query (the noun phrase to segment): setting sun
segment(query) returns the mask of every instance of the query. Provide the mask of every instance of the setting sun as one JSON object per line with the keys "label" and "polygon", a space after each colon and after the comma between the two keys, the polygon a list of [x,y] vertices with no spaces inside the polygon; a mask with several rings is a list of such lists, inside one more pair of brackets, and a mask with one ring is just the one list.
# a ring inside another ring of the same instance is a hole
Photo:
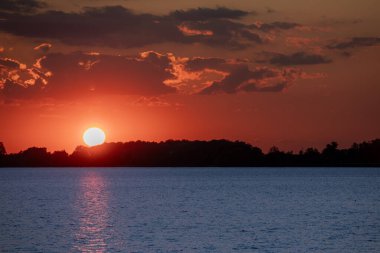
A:
{"label": "setting sun", "polygon": [[103,130],[99,128],[94,127],[86,130],[83,135],[83,139],[86,145],[90,146],[90,147],[103,144],[105,140],[106,137],[104,132]]}

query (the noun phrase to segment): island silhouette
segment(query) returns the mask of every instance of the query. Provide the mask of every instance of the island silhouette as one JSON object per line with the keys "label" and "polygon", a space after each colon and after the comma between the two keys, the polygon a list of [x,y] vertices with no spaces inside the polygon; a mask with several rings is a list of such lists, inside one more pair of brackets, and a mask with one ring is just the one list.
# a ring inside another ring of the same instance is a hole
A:
{"label": "island silhouette", "polygon": [[337,142],[331,142],[321,151],[315,148],[308,148],[297,153],[280,151],[277,147],[272,147],[266,154],[259,148],[241,141],[216,140],[204,141],[170,140],[159,142],[133,141],[129,142],[106,143],[92,147],[78,146],[72,154],[62,151],[48,152],[46,148],[40,147],[32,147],[18,153],[7,154],[4,145],[0,141],[0,167],[7,167],[206,167],[264,167],[268,166],[279,167],[285,167],[289,166],[298,167],[330,166],[335,167],[345,167],[349,166],[358,167],[380,167],[380,138],[367,142],[355,143],[349,148],[339,150]]}

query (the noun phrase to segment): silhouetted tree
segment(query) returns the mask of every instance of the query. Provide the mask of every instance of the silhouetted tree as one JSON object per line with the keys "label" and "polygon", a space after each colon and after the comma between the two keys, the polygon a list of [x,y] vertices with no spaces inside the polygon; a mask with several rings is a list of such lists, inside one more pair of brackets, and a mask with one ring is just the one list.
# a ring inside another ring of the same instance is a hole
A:
{"label": "silhouetted tree", "polygon": [[26,149],[28,150],[23,151],[18,154],[18,158],[20,162],[28,164],[35,166],[44,166],[48,165],[49,160],[49,156],[50,154],[48,153],[46,148],[33,147],[31,148]]}
{"label": "silhouetted tree", "polygon": [[33,147],[15,154],[6,154],[4,147],[0,159],[0,166],[124,166],[241,166],[355,166],[380,166],[380,140],[375,140],[358,144],[354,143],[350,149],[338,149],[338,144],[334,142],[328,143],[321,153],[316,148],[309,148],[297,154],[290,152],[284,152],[273,146],[267,154],[263,154],[261,149],[240,141],[233,142],[226,140],[196,141],[180,140],[169,140],[162,142],[148,142],[140,141],[121,143],[107,143],[93,147],[78,146],[70,156],[64,151],[58,151],[50,153],[44,148]]}
{"label": "silhouetted tree", "polygon": [[304,153],[305,156],[316,156],[320,155],[319,151],[317,150],[319,149],[313,148],[307,148]]}
{"label": "silhouetted tree", "polygon": [[55,151],[50,155],[49,164],[51,164],[53,166],[68,166],[69,164],[69,156],[67,152],[65,151]]}
{"label": "silhouetted tree", "polygon": [[322,152],[322,154],[328,156],[332,156],[336,154],[338,150],[337,147],[338,147],[338,143],[334,141],[329,144],[327,144],[325,148]]}
{"label": "silhouetted tree", "polygon": [[322,159],[324,162],[325,163],[337,165],[343,163],[342,156],[343,153],[336,147],[338,147],[338,143],[334,141],[326,145],[322,152]]}
{"label": "silhouetted tree", "polygon": [[280,151],[278,147],[276,146],[272,146],[269,150],[269,152],[267,153],[272,154],[276,154],[280,153]]}
{"label": "silhouetted tree", "polygon": [[4,145],[1,141],[0,143],[0,156],[3,155],[7,154],[6,153],[6,150]]}
{"label": "silhouetted tree", "polygon": [[319,151],[315,148],[310,147],[306,149],[306,150],[299,153],[297,161],[298,164],[306,166],[310,166],[311,165],[316,166],[320,165],[321,161],[321,155]]}
{"label": "silhouetted tree", "polygon": [[279,166],[280,164],[287,165],[289,164],[289,159],[292,155],[293,154],[288,154],[280,150],[278,147],[274,146],[270,148],[268,153],[266,156],[266,164],[272,166]]}

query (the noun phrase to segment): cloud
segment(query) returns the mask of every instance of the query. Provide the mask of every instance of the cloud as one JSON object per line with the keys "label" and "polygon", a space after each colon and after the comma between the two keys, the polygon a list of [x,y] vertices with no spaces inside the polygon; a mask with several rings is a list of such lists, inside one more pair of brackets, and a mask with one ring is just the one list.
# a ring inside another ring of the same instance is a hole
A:
{"label": "cloud", "polygon": [[283,70],[259,67],[251,70],[245,65],[240,65],[240,66],[231,71],[229,75],[222,80],[213,83],[208,87],[201,91],[200,94],[211,94],[226,93],[231,94],[239,92],[279,92],[283,90],[294,82],[299,74],[299,70],[293,69],[289,69]]}
{"label": "cloud", "polygon": [[189,36],[197,36],[197,35],[212,36],[213,34],[213,32],[209,30],[196,30],[188,28],[186,25],[182,24],[183,25],[178,26],[178,28],[184,35]]}
{"label": "cloud", "polygon": [[286,43],[289,45],[299,48],[303,47],[307,47],[318,42],[320,42],[321,39],[319,38],[314,38],[296,37],[287,37],[286,39]]}
{"label": "cloud", "polygon": [[23,85],[15,80],[12,80],[8,79],[3,83],[3,87],[0,90],[0,95],[8,99],[14,99],[12,98],[23,99],[28,99],[36,97],[40,95],[40,92],[44,85],[41,81],[42,80],[39,80],[33,83],[33,85],[27,86]]}
{"label": "cloud", "polygon": [[189,59],[186,63],[186,68],[188,71],[192,71],[194,72],[203,70],[207,68],[212,69],[223,69],[223,66],[228,62],[224,59],[220,58],[209,58],[195,57],[191,59]]}
{"label": "cloud", "polygon": [[44,2],[36,0],[1,0],[0,8],[0,12],[8,12],[27,13],[34,12],[39,9],[46,7],[46,5]]}
{"label": "cloud", "polygon": [[270,64],[282,66],[301,65],[309,65],[322,64],[331,63],[332,61],[324,56],[323,55],[315,54],[311,54],[304,52],[297,52],[295,53],[290,55],[280,54],[273,54],[273,56],[268,61]]}
{"label": "cloud", "polygon": [[357,48],[363,47],[367,47],[371,46],[380,45],[380,37],[355,37],[348,41],[337,43],[333,43],[327,46],[330,49],[342,49],[340,50]]}
{"label": "cloud", "polygon": [[284,68],[255,66],[250,62],[246,60],[232,59],[195,57],[190,58],[177,59],[171,63],[175,65],[173,75],[177,78],[168,84],[177,88],[177,91],[187,94],[200,94],[209,95],[222,93],[231,94],[242,92],[280,92],[293,84],[298,79],[313,79],[326,77],[321,73],[306,73],[297,68],[289,67]]}
{"label": "cloud", "polygon": [[33,94],[38,93],[38,89],[45,85],[47,83],[45,74],[39,70],[33,67],[32,68],[28,68],[27,64],[21,62],[15,59],[7,58],[0,58],[0,95],[8,97],[19,97],[26,98]]}
{"label": "cloud", "polygon": [[29,71],[27,68],[26,64],[25,64],[14,59],[8,58],[0,58],[0,94],[4,91],[9,88],[11,84],[14,84],[21,87],[25,87],[28,83],[35,83],[33,76],[34,73]]}
{"label": "cloud", "polygon": [[[92,96],[100,96],[112,94],[125,95],[139,95],[145,97],[158,97],[162,95],[173,93],[192,94],[213,94],[224,93],[231,94],[239,92],[280,92],[291,85],[298,79],[306,79],[323,78],[322,74],[307,74],[295,68],[260,67],[246,60],[232,59],[195,57],[191,58],[176,56],[170,53],[162,54],[152,51],[148,51],[136,56],[121,56],[76,52],[68,54],[56,53],[47,54],[40,58],[31,66],[22,63],[12,59],[5,58],[0,60],[0,95],[9,99],[32,99],[36,98],[77,99]],[[155,99],[143,101],[157,105],[163,102]]]}
{"label": "cloud", "polygon": [[213,19],[237,19],[241,18],[250,14],[254,14],[254,12],[248,12],[240,10],[231,9],[223,7],[220,7],[215,9],[207,8],[201,8],[185,10],[177,10],[169,14],[169,17],[172,17],[182,21],[201,21]]}
{"label": "cloud", "polygon": [[[161,55],[157,53],[151,52],[143,54],[137,57],[127,57],[107,55],[91,55],[79,52],[67,54],[56,53],[54,54],[49,54],[44,57],[39,59],[39,63],[27,68],[22,72],[29,73],[28,77],[21,76],[21,69],[16,72],[9,68],[17,69],[17,63],[6,61],[7,65],[6,71],[2,72],[2,79],[3,87],[0,92],[3,95],[10,98],[31,98],[40,97],[65,99],[80,98],[95,95],[118,94],[152,96],[176,92],[175,88],[165,85],[164,81],[174,77],[167,68],[170,68],[170,61],[167,55]],[[13,80],[8,76],[13,71],[13,75],[19,75],[17,79]]]}
{"label": "cloud", "polygon": [[51,47],[52,49],[52,45],[49,43],[43,43],[39,45],[33,48],[35,49],[33,50],[40,51],[43,53],[47,53],[50,49]]}
{"label": "cloud", "polygon": [[260,30],[265,32],[269,32],[273,30],[287,30],[295,28],[302,26],[301,25],[291,22],[282,22],[276,21],[278,22],[266,23],[257,22],[254,24],[250,25],[250,28],[252,28]]}
{"label": "cloud", "polygon": [[0,58],[0,66],[9,68],[18,69],[23,69],[25,68],[25,64],[21,63],[18,61],[14,59],[8,58]]}
{"label": "cloud", "polygon": [[173,105],[167,101],[166,101],[159,97],[143,97],[145,96],[141,97],[136,101],[132,104],[139,106],[157,107],[168,107]]}
{"label": "cloud", "polygon": [[[104,46],[116,48],[124,48],[139,47],[152,44],[167,42],[174,42],[184,44],[190,44],[195,42],[208,44],[209,40],[204,39],[203,33],[196,36],[189,36],[178,27],[183,27],[183,22],[187,20],[187,15],[194,15],[199,12],[212,12],[212,9],[199,9],[179,12],[175,12],[165,16],[159,16],[151,14],[137,14],[126,8],[119,6],[107,6],[98,8],[84,8],[80,13],[70,13],[59,11],[48,11],[31,15],[15,14],[4,14],[5,20],[0,23],[0,29],[13,34],[30,37],[60,40],[66,44],[75,45]],[[226,36],[220,36],[218,31],[214,39],[216,46],[223,46],[223,42],[217,40],[226,39],[238,44],[237,37],[234,38],[232,31],[223,32]],[[230,12],[235,14],[235,11],[224,8],[214,10],[214,17],[223,17]],[[189,30],[210,30],[208,29],[194,29],[185,25]],[[218,19],[213,22],[220,22],[219,27],[223,24],[222,19]],[[234,27],[230,26],[229,30],[243,25],[237,25]],[[210,33],[216,33],[212,29]],[[184,19],[181,18],[185,15]]]}
{"label": "cloud", "polygon": [[181,26],[185,27],[189,30],[200,31],[208,31],[210,36],[192,36],[192,42],[200,43],[211,46],[215,46],[222,47],[234,50],[244,49],[251,46],[264,43],[259,35],[251,31],[251,29],[247,25],[229,20],[225,19],[221,20],[217,20],[199,21],[194,21],[182,22]]}
{"label": "cloud", "polygon": [[149,14],[134,14],[129,10],[119,6],[112,7],[92,8],[85,8],[81,13],[68,13],[60,11],[48,11],[31,15],[15,14],[4,14],[6,20],[0,23],[0,29],[16,35],[38,38],[53,39],[59,40],[67,44],[76,45],[82,45],[107,46],[117,48],[126,48],[145,45],[155,43],[164,42],[167,34],[171,39],[181,35],[177,28],[160,22],[156,23],[155,21],[157,17]]}
{"label": "cloud", "polygon": [[247,60],[233,59],[194,57],[195,58],[174,58],[172,62],[173,68],[173,74],[176,78],[165,83],[177,88],[177,92],[188,94],[200,94],[209,95],[223,93],[232,94],[240,92],[280,92],[293,84],[298,79],[313,79],[327,77],[322,73],[307,73],[297,68],[291,67],[280,68],[272,67],[252,66],[253,64]]}
{"label": "cloud", "polygon": [[203,8],[184,10],[178,10],[165,15],[159,15],[143,13],[136,13],[121,6],[106,6],[104,7],[91,7],[84,8],[79,12],[47,11],[26,14],[22,13],[1,13],[4,20],[0,24],[0,30],[16,35],[48,40],[57,40],[66,44],[120,48],[132,48],[168,42],[183,44],[198,44],[235,50],[242,49],[264,43],[261,33],[266,33],[275,30],[292,29],[299,24],[283,22],[263,23],[252,25],[247,25],[237,19],[249,15],[249,12],[234,9],[222,8]]}

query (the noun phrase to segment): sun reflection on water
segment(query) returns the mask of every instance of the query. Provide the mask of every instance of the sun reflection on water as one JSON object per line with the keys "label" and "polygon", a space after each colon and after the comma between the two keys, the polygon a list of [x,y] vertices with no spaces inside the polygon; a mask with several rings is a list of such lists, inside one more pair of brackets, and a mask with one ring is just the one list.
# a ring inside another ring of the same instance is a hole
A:
{"label": "sun reflection on water", "polygon": [[75,250],[82,252],[94,252],[101,253],[106,251],[107,246],[106,242],[110,234],[109,232],[112,228],[109,224],[108,201],[108,194],[106,185],[106,181],[101,174],[95,171],[88,171],[80,180],[80,191],[78,192],[77,203],[76,207],[78,208],[79,222],[79,230],[75,236],[76,240]]}

